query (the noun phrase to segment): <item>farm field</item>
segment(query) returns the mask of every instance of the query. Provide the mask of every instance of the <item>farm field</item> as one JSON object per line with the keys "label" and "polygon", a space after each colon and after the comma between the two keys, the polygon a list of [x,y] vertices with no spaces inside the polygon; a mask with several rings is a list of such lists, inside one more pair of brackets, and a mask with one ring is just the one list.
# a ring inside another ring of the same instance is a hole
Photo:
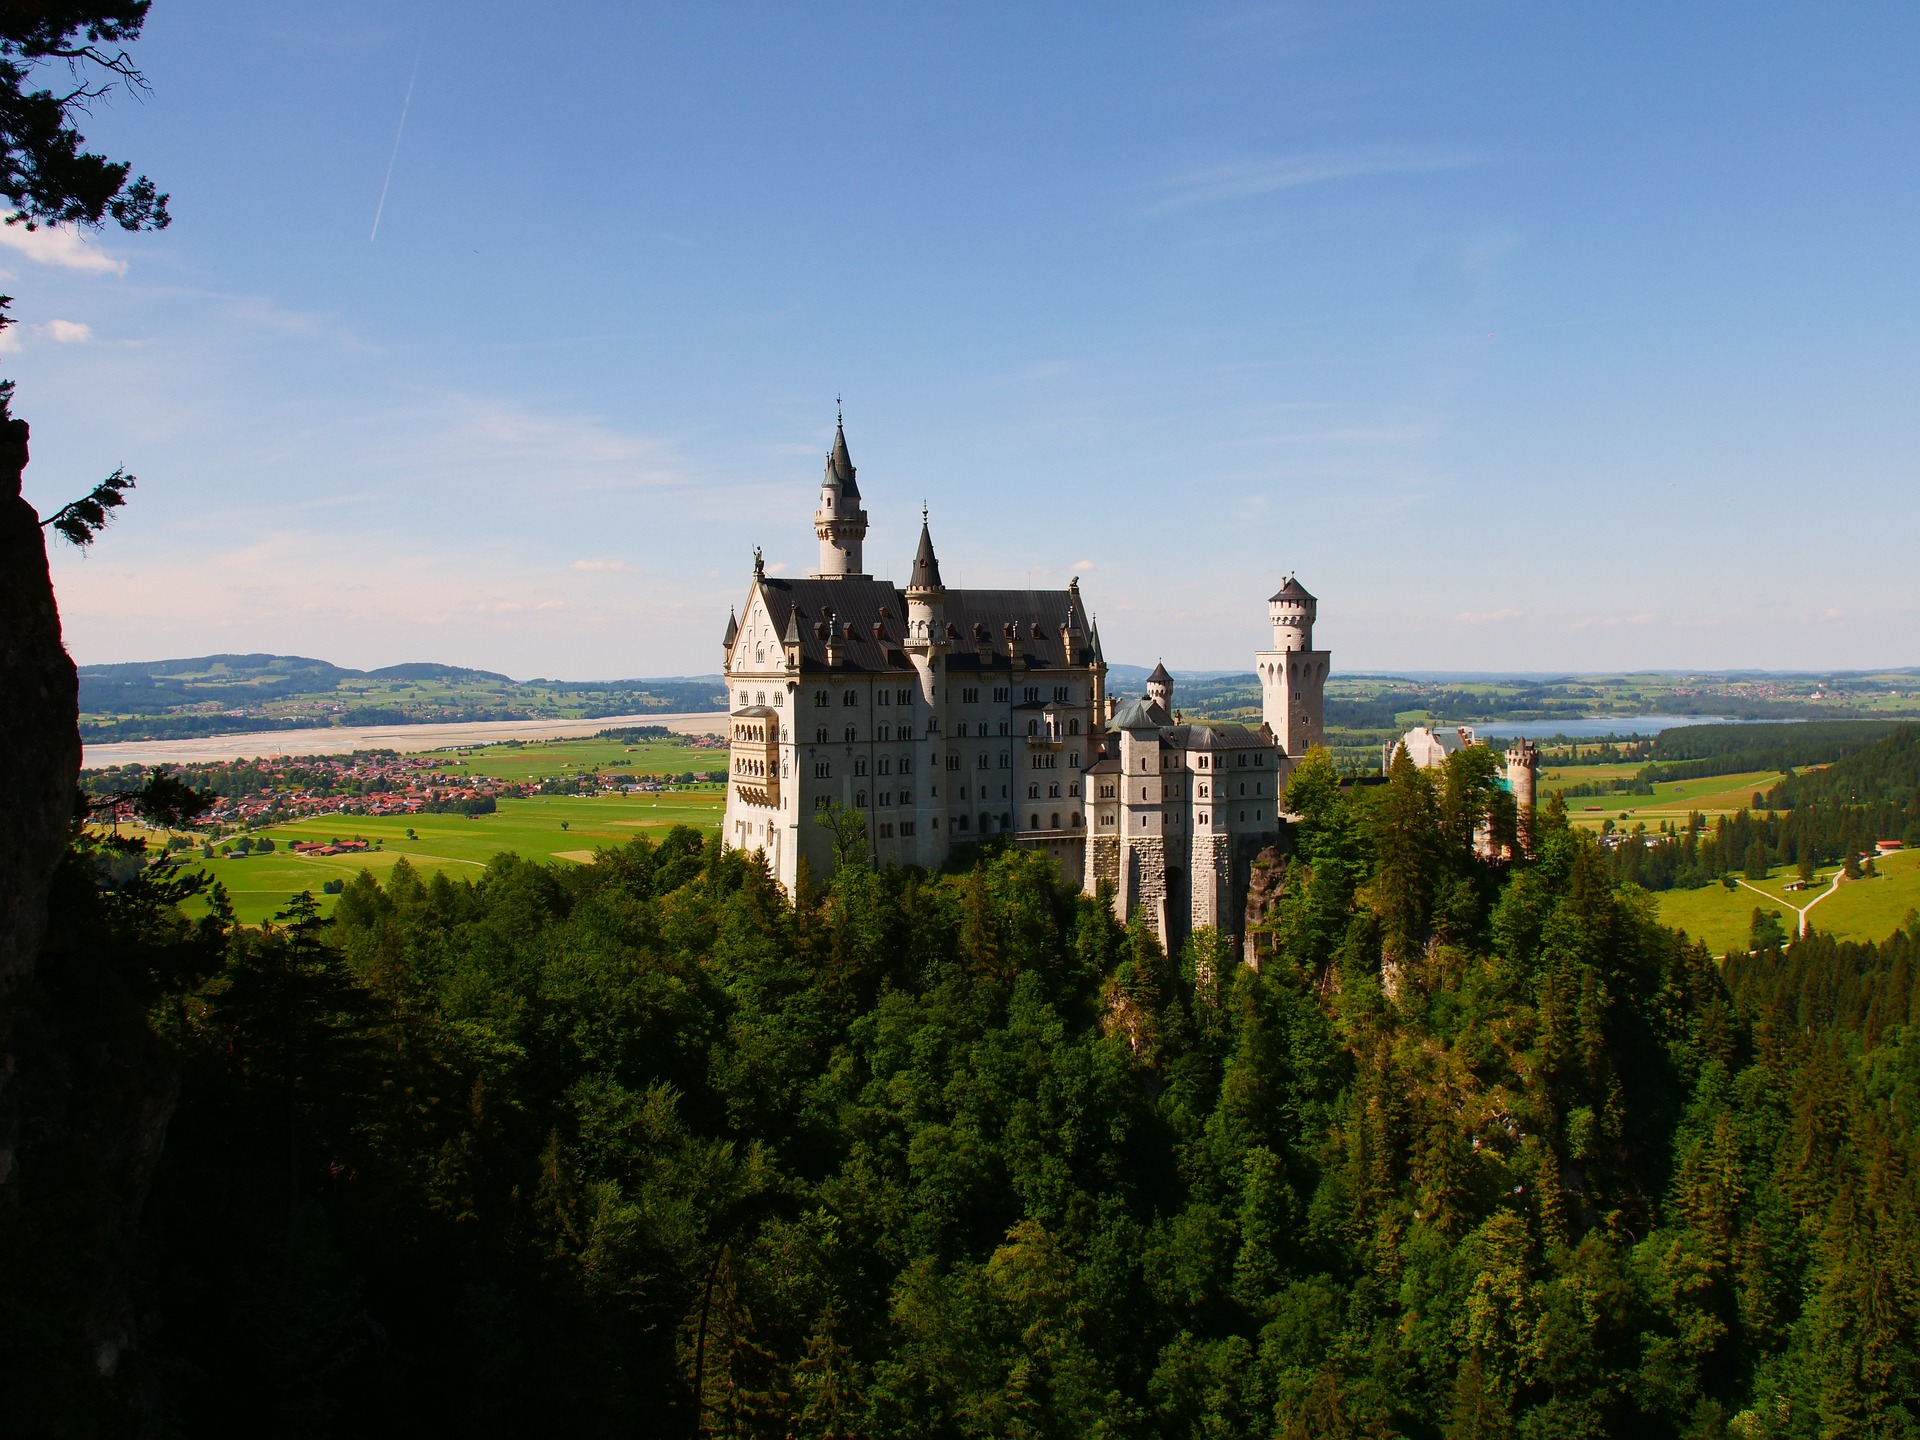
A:
{"label": "farm field", "polygon": [[[1658,892],[1655,896],[1659,920],[1705,942],[1716,955],[1746,947],[1753,909],[1777,909],[1790,935],[1799,927],[1796,911],[1810,899],[1820,899],[1808,918],[1813,928],[1842,939],[1880,941],[1902,925],[1909,910],[1920,910],[1920,850],[1880,858],[1881,877],[1849,882],[1823,900],[1827,885],[1788,896],[1783,887],[1797,876],[1783,870],[1755,886],[1778,902],[1770,907],[1762,896],[1743,884],[1730,891],[1717,884],[1699,890]],[[1824,867],[1817,878],[1830,884],[1839,867]]]}
{"label": "farm field", "polygon": [[[1566,800],[1570,821],[1593,828],[1610,818],[1623,829],[1642,821],[1654,830],[1662,820],[1684,822],[1690,812],[1699,811],[1711,818],[1749,808],[1754,792],[1764,793],[1785,777],[1780,771],[1760,771],[1659,783],[1652,796],[1616,795],[1593,797],[1571,797]],[[1542,773],[1542,795],[1574,785],[1634,772],[1635,766],[1595,766]]]}
{"label": "farm field", "polygon": [[[539,861],[589,862],[594,850],[684,823],[717,833],[724,802],[723,787],[653,795],[502,799],[496,813],[470,819],[457,815],[315,817],[257,832],[272,837],[278,848],[272,855],[200,861],[228,889],[239,921],[254,925],[285,908],[289,895],[310,889],[327,912],[335,899],[320,892],[325,880],[351,878],[365,868],[382,878],[402,854],[425,875],[444,870],[455,876],[477,876],[491,858],[506,851]],[[290,854],[290,843],[360,837],[381,847],[364,853],[313,857]]]}
{"label": "farm field", "polygon": [[451,768],[463,768],[471,773],[511,782],[534,782],[571,774],[581,775],[604,772],[642,774],[725,773],[729,762],[726,748],[697,748],[683,739],[630,743],[608,740],[582,739],[451,747],[423,752]]}

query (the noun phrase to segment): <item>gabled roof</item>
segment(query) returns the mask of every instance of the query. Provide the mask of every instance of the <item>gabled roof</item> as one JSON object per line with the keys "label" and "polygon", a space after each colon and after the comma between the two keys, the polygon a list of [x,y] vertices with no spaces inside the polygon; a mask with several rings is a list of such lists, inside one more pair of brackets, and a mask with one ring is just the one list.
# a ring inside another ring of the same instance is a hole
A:
{"label": "gabled roof", "polygon": [[1270,602],[1288,600],[1312,602],[1317,598],[1306,591],[1294,576],[1289,575],[1279,591],[1270,597]]}
{"label": "gabled roof", "polygon": [[1110,731],[1159,729],[1172,725],[1172,717],[1164,707],[1145,697],[1137,697],[1119,708],[1106,727]]}
{"label": "gabled roof", "polygon": [[1215,751],[1266,748],[1274,748],[1277,743],[1265,729],[1232,723],[1177,724],[1167,731],[1164,738],[1167,744],[1176,749],[1200,751]]}

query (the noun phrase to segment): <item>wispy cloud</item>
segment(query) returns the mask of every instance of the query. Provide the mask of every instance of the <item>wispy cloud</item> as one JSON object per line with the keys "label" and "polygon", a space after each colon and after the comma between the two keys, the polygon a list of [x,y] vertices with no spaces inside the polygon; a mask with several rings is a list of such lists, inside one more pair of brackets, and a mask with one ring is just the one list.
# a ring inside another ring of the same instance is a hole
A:
{"label": "wispy cloud", "polygon": [[53,319],[36,328],[46,337],[58,343],[86,343],[94,337],[90,327],[84,323],[58,319]]}
{"label": "wispy cloud", "polygon": [[93,247],[81,232],[71,227],[43,227],[30,231],[19,225],[0,224],[0,243],[39,263],[88,272],[126,274],[126,262],[118,260]]}
{"label": "wispy cloud", "polygon": [[1460,622],[1470,624],[1482,624],[1520,618],[1523,612],[1512,608],[1505,608],[1497,610],[1485,612],[1462,611],[1455,618]]}
{"label": "wispy cloud", "polygon": [[1480,157],[1468,152],[1427,147],[1364,147],[1342,150],[1297,153],[1291,155],[1245,157],[1191,170],[1160,181],[1152,211],[1170,212],[1269,194],[1316,184],[1371,175],[1432,173],[1480,164]]}

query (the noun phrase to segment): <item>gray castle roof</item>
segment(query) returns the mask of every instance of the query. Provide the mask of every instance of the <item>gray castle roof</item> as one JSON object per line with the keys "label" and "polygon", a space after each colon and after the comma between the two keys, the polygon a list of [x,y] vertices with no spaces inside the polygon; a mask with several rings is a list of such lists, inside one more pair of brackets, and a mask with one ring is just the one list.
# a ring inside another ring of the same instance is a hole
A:
{"label": "gray castle roof", "polygon": [[1144,696],[1130,700],[1120,707],[1108,722],[1106,728],[1111,731],[1154,729],[1162,729],[1172,725],[1172,717],[1163,706]]}
{"label": "gray castle roof", "polygon": [[1270,602],[1288,600],[1312,602],[1316,600],[1298,581],[1295,577],[1290,575],[1279,591],[1270,597]]}
{"label": "gray castle roof", "polygon": [[[843,663],[833,669],[854,673],[909,672],[912,668],[903,649],[907,608],[904,593],[890,581],[841,577],[792,579],[768,576],[757,581],[776,630],[790,637],[797,625],[802,673],[827,673],[827,631],[829,615],[843,627]],[[945,590],[942,601],[948,633],[947,671],[958,674],[1011,670],[1010,643],[1028,669],[1059,669],[1067,665],[1063,628],[1071,626],[1080,638],[1075,645],[1075,666],[1088,664],[1095,656],[1086,642],[1087,622],[1075,590]],[[983,661],[975,630],[985,636],[991,651]]]}
{"label": "gray castle roof", "polygon": [[1147,683],[1151,684],[1158,683],[1163,685],[1172,686],[1173,678],[1162,662],[1157,662],[1155,669],[1149,677]]}
{"label": "gray castle roof", "polygon": [[1271,748],[1276,743],[1263,727],[1257,728],[1235,723],[1177,724],[1165,732],[1163,741],[1175,749],[1205,751]]}

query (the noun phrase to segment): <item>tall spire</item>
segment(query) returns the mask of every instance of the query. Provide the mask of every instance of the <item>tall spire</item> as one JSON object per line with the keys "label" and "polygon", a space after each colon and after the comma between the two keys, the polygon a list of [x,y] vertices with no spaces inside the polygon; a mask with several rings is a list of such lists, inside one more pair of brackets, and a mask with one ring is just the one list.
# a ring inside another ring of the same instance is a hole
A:
{"label": "tall spire", "polygon": [[923,506],[923,523],[918,547],[913,562],[909,590],[944,589],[942,582],[928,524],[926,511]]}
{"label": "tall spire", "polygon": [[814,578],[863,578],[862,545],[867,529],[867,515],[862,509],[853,466],[845,439],[843,420],[837,416],[834,443],[827,455],[819,502],[814,518],[820,557]]}
{"label": "tall spire", "polygon": [[856,481],[856,468],[851,461],[844,434],[843,416],[837,415],[835,440],[827,458],[824,484],[838,484],[846,500],[856,502],[860,499]]}

